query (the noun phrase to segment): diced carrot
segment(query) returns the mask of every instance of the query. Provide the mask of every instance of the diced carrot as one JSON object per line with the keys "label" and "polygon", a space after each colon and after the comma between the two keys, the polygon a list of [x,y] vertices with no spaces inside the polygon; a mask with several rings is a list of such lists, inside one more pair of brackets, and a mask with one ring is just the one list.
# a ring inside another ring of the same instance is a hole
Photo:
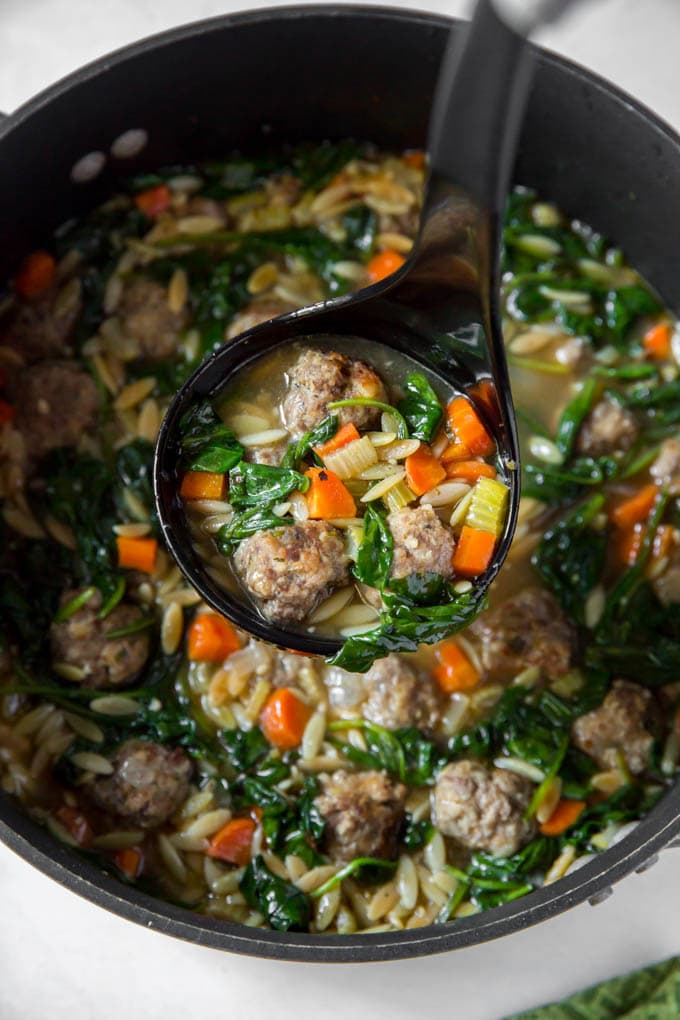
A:
{"label": "diced carrot", "polygon": [[455,573],[463,577],[475,577],[483,573],[489,565],[493,556],[496,541],[495,534],[483,531],[464,525],[453,555],[452,563]]}
{"label": "diced carrot", "polygon": [[305,473],[312,483],[306,495],[309,517],[313,519],[322,519],[345,518],[356,516],[356,504],[351,494],[342,481],[335,473],[327,469],[314,467],[310,469]]}
{"label": "diced carrot", "polygon": [[619,502],[611,508],[609,515],[612,522],[616,527],[623,529],[630,528],[637,523],[645,521],[652,511],[659,495],[659,487],[653,484],[648,484],[640,488],[634,495]]}
{"label": "diced carrot", "polygon": [[548,836],[557,836],[563,833],[575,823],[586,807],[586,802],[582,800],[572,800],[561,798],[550,816],[540,827],[542,834]]}
{"label": "diced carrot", "polygon": [[411,491],[419,496],[435,487],[446,478],[446,471],[427,444],[421,443],[419,448],[405,459],[406,482]]}
{"label": "diced carrot", "polygon": [[119,566],[124,568],[135,569],[151,574],[155,568],[158,548],[157,539],[144,537],[128,537],[118,535],[116,539]]}
{"label": "diced carrot", "polygon": [[16,275],[14,282],[15,291],[23,298],[30,299],[38,296],[50,287],[55,277],[56,266],[55,259],[47,251],[36,251],[27,256]]}
{"label": "diced carrot", "polygon": [[191,661],[221,662],[240,648],[241,644],[235,629],[231,622],[223,617],[207,613],[203,613],[196,616],[189,627],[188,636],[188,656]]}
{"label": "diced carrot", "polygon": [[16,412],[15,408],[8,402],[1,398],[0,399],[0,426],[9,423],[14,419]]}
{"label": "diced carrot", "polygon": [[441,461],[445,464],[455,461],[469,460],[471,457],[470,449],[463,443],[457,442],[453,442],[445,448],[441,455]]}
{"label": "diced carrot", "polygon": [[143,862],[143,855],[141,849],[135,847],[131,847],[117,850],[114,854],[114,862],[116,866],[129,880],[133,880],[137,878],[142,870]]}
{"label": "diced carrot", "polygon": [[470,461],[454,461],[446,464],[446,474],[449,479],[458,479],[473,484],[480,478],[484,477],[489,478],[495,478],[497,473],[495,468],[491,465],[481,460],[472,460]]}
{"label": "diced carrot", "polygon": [[623,565],[630,566],[634,565],[640,550],[646,529],[642,523],[636,523],[631,527],[619,530],[619,536],[614,548],[615,548],[616,559]]}
{"label": "diced carrot", "polygon": [[94,837],[93,832],[88,819],[79,809],[74,806],[63,804],[55,813],[56,818],[67,831],[79,846],[86,847],[90,845]]}
{"label": "diced carrot", "polygon": [[366,268],[369,280],[371,284],[377,283],[388,277],[400,269],[405,262],[404,256],[394,250],[388,249],[375,255],[368,263]]}
{"label": "diced carrot", "polygon": [[654,360],[663,361],[668,360],[671,355],[671,344],[672,330],[669,323],[659,323],[650,328],[644,335],[643,340],[643,346],[646,354]]}
{"label": "diced carrot", "polygon": [[467,391],[470,397],[477,403],[482,405],[492,420],[496,420],[499,413],[497,392],[494,382],[488,378],[483,378],[476,384]]}
{"label": "diced carrot", "polygon": [[138,209],[150,218],[156,217],[166,210],[170,202],[171,194],[168,186],[164,184],[159,185],[140,192],[134,196],[134,202]]}
{"label": "diced carrot", "polygon": [[248,864],[251,856],[251,846],[256,827],[255,821],[249,817],[238,817],[230,820],[211,838],[209,846],[206,852],[208,856],[242,867]]}
{"label": "diced carrot", "polygon": [[339,428],[335,435],[325,442],[314,448],[317,455],[323,459],[327,455],[360,438],[360,434],[355,425],[351,422],[345,424]]}
{"label": "diced carrot", "polygon": [[440,643],[435,649],[434,652],[437,663],[433,671],[435,679],[441,689],[448,694],[473,688],[479,683],[480,676],[475,667],[459,645],[454,639]]}
{"label": "diced carrot", "polygon": [[268,698],[260,715],[260,724],[264,734],[271,744],[282,750],[288,750],[298,747],[302,739],[305,728],[312,714],[312,709],[296,695],[294,691],[288,688],[282,688],[273,692]]}
{"label": "diced carrot", "polygon": [[450,431],[455,441],[466,446],[471,456],[485,457],[490,455],[496,450],[496,444],[483,424],[471,402],[466,397],[455,397],[447,406],[447,419]]}
{"label": "diced carrot", "polygon": [[417,169],[423,169],[425,165],[425,152],[421,150],[414,150],[403,155],[402,158],[403,162],[410,167]]}
{"label": "diced carrot", "polygon": [[184,475],[180,488],[180,496],[186,500],[223,500],[225,493],[226,474],[201,471],[189,471]]}

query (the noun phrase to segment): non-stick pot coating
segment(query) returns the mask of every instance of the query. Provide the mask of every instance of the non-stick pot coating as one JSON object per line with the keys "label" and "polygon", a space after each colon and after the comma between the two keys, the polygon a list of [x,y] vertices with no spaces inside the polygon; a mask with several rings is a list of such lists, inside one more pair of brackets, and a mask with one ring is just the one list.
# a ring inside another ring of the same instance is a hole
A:
{"label": "non-stick pot coating", "polygon": [[[117,177],[164,164],[221,155],[237,148],[249,151],[276,143],[352,136],[396,149],[423,145],[437,70],[450,26],[460,31],[460,24],[419,13],[367,7],[306,7],[271,10],[222,18],[179,29],[135,45],[85,68],[33,100],[0,126],[0,278],[10,274],[23,254],[46,240],[57,225],[100,201],[113,189]],[[680,257],[674,226],[680,221],[680,141],[674,133],[627,97],[582,70],[553,56],[540,55],[514,176],[615,239],[676,312]],[[192,913],[124,886],[63,846],[0,794],[0,837],[33,864],[85,897],[137,922],[201,944],[273,958],[318,961],[361,961],[405,958],[474,944],[523,928],[589,898],[604,896],[613,882],[646,863],[675,836],[680,824],[680,789],[675,789],[621,842],[562,881],[501,908],[445,926],[366,936],[296,935],[249,929]],[[131,128],[148,131],[148,144],[135,159],[119,160],[109,154],[112,141]],[[104,169],[93,183],[73,185],[70,174],[74,164],[90,151],[106,154]]]}

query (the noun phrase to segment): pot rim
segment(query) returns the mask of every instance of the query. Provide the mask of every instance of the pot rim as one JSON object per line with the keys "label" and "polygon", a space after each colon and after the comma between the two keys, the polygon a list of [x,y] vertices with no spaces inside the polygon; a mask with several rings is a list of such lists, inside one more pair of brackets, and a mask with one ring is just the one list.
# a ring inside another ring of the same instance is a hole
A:
{"label": "pot rim", "polygon": [[[643,870],[680,833],[680,784],[676,784],[624,839],[553,885],[546,886],[506,905],[458,920],[452,925],[433,925],[413,930],[357,935],[324,935],[288,933],[252,928],[200,914],[153,897],[99,869],[84,856],[57,841],[50,832],[17,808],[13,798],[0,793],[0,840],[29,863],[70,890],[113,913],[144,926],[204,946],[272,959],[311,962],[368,962],[419,957],[465,947],[506,935],[547,919],[586,900],[597,902],[609,895],[612,885],[634,870]],[[117,64],[142,56],[145,52],[227,27],[277,20],[292,22],[303,19],[348,17],[410,22],[446,29],[462,20],[431,13],[380,5],[331,4],[265,8],[224,15],[175,27],[128,45],[79,68],[26,102],[0,123],[0,141],[39,110]],[[537,60],[606,95],[675,145],[680,162],[680,137],[666,121],[614,84],[578,64],[537,46]]]}

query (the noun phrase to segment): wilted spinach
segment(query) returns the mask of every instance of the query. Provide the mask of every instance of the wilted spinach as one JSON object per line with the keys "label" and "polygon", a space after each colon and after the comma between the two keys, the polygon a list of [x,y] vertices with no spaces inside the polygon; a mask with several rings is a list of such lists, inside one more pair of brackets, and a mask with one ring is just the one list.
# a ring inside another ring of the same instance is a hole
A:
{"label": "wilted spinach", "polygon": [[239,888],[252,908],[261,912],[274,930],[285,931],[307,931],[311,915],[309,898],[294,885],[274,875],[266,866],[262,855],[257,855],[249,864],[241,880]]}
{"label": "wilted spinach", "polygon": [[229,471],[229,501],[235,509],[270,507],[283,500],[294,491],[306,492],[310,485],[310,479],[296,471],[291,469],[242,461]]}
{"label": "wilted spinach", "polygon": [[440,400],[429,382],[422,373],[415,372],[408,375],[404,382],[405,395],[397,408],[406,421],[410,435],[427,443],[431,442],[436,434],[442,419],[443,413]]}
{"label": "wilted spinach", "polygon": [[354,576],[364,584],[380,589],[384,589],[389,577],[393,553],[393,537],[386,520],[386,514],[376,507],[375,503],[369,503],[364,514],[362,538],[358,549],[356,562],[352,569]]}
{"label": "wilted spinach", "polygon": [[233,432],[219,418],[208,401],[191,407],[180,420],[179,427],[184,465],[187,470],[225,473],[237,464],[243,456],[243,447],[237,442]]}

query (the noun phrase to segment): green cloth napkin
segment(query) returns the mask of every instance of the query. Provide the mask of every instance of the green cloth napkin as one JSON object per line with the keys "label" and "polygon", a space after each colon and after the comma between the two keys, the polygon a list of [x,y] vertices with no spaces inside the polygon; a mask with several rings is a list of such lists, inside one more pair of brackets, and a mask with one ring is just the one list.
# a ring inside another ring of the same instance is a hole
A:
{"label": "green cloth napkin", "polygon": [[680,956],[669,960],[599,984],[578,993],[560,1003],[548,1005],[515,1015],[506,1020],[680,1020]]}

